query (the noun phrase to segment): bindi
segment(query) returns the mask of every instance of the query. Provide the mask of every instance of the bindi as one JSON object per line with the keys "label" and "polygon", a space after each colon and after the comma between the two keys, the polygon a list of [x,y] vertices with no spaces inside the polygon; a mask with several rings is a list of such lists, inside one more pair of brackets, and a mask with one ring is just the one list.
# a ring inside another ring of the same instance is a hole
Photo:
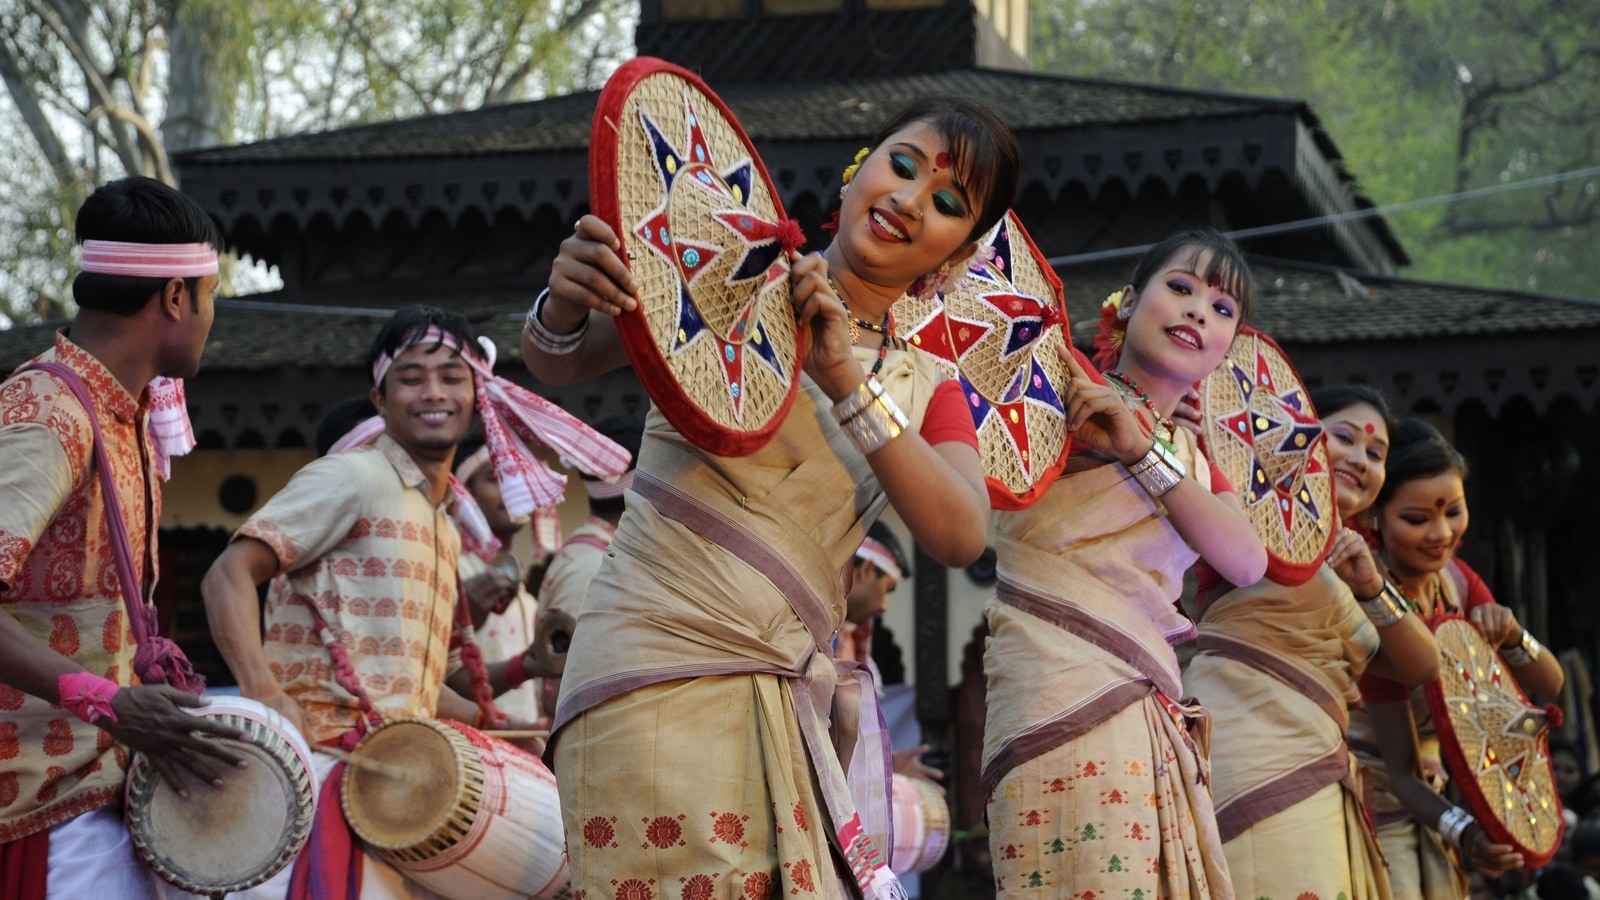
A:
{"label": "bindi", "polygon": [[1367,423],[1364,427],[1365,431],[1368,435],[1373,435],[1376,431],[1375,425],[1371,423]]}
{"label": "bindi", "polygon": [[940,151],[935,158],[935,172],[939,168],[949,168],[950,163],[948,151]]}
{"label": "bindi", "polygon": [[1441,509],[1445,507],[1446,501],[1442,498],[1436,498],[1434,505],[1436,509]]}

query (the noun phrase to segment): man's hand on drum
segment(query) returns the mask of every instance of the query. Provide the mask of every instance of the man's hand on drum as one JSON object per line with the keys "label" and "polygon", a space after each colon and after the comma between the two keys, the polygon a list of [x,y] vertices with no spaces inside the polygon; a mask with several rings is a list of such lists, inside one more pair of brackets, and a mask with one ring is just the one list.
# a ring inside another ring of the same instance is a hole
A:
{"label": "man's hand on drum", "polygon": [[223,788],[225,771],[230,767],[245,768],[246,760],[213,738],[243,739],[239,730],[210,718],[190,714],[184,709],[202,707],[206,704],[201,698],[166,685],[144,685],[121,688],[111,701],[116,722],[104,717],[98,724],[118,742],[144,754],[168,784],[186,799],[191,781],[181,773],[187,772],[216,788]]}
{"label": "man's hand on drum", "polygon": [[820,253],[804,255],[790,253],[790,280],[798,325],[809,330],[802,345],[803,366],[805,370],[830,399],[837,402],[859,387],[866,377],[866,372],[854,356],[849,331],[850,313],[830,283],[827,263]]}
{"label": "man's hand on drum", "polygon": [[1334,541],[1326,558],[1326,563],[1351,589],[1358,600],[1367,600],[1377,597],[1384,587],[1384,580],[1373,560],[1370,549],[1360,534],[1348,528],[1341,528]]}
{"label": "man's hand on drum", "polygon": [[557,333],[566,333],[576,329],[591,308],[613,317],[636,307],[637,286],[630,271],[619,256],[621,244],[611,227],[595,215],[585,215],[576,223],[573,235],[563,241],[553,265],[549,284],[550,296],[545,308],[543,321],[546,327]]}
{"label": "man's hand on drum", "polygon": [[[918,777],[936,782],[943,781],[944,771],[925,764],[921,759],[922,755],[930,751],[931,747],[925,743],[916,747],[894,752],[892,756],[892,771],[902,775]],[[946,793],[945,787],[936,784],[941,795]]]}

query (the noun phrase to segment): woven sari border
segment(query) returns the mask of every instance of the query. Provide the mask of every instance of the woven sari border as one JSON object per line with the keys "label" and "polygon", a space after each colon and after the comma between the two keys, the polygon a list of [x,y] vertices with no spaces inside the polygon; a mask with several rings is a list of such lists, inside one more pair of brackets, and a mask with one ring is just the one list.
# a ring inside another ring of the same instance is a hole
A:
{"label": "woven sari border", "polygon": [[1154,689],[1147,680],[1125,680],[1112,685],[1047,721],[1005,742],[983,768],[981,786],[985,796],[991,794],[1012,770],[1088,733],[1118,713],[1148,696]]}
{"label": "woven sari border", "polygon": [[1158,690],[1168,697],[1183,697],[1181,682],[1177,676],[1141,643],[1134,635],[1096,615],[1079,604],[1023,586],[1002,577],[997,583],[997,598],[1000,602],[1054,625],[1114,656],[1136,669]]}
{"label": "woven sari border", "polygon": [[1198,653],[1210,653],[1236,661],[1276,678],[1291,689],[1308,697],[1336,723],[1342,735],[1349,730],[1349,711],[1343,699],[1337,696],[1322,682],[1292,660],[1258,645],[1254,645],[1233,637],[1212,632],[1202,632],[1197,643]]}
{"label": "woven sari border", "polygon": [[1264,819],[1290,808],[1331,784],[1347,780],[1350,768],[1348,748],[1342,743],[1323,755],[1258,785],[1216,807],[1215,813],[1221,839],[1226,843],[1239,836]]}
{"label": "woven sari border", "polygon": [[819,651],[827,654],[831,645],[833,629],[827,614],[827,605],[803,577],[785,558],[757,536],[707,504],[646,472],[638,471],[635,477],[634,491],[647,500],[663,515],[681,524],[699,536],[721,547],[763,575],[776,587],[811,634]]}

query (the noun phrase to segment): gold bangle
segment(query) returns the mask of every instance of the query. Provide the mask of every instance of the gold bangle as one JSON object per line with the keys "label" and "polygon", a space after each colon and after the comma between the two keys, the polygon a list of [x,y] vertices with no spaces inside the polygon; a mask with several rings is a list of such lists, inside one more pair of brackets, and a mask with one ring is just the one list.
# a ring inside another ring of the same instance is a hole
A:
{"label": "gold bangle", "polygon": [[882,393],[880,387],[878,396],[867,406],[843,422],[841,426],[857,450],[865,456],[871,455],[909,428],[909,421],[892,398]]}

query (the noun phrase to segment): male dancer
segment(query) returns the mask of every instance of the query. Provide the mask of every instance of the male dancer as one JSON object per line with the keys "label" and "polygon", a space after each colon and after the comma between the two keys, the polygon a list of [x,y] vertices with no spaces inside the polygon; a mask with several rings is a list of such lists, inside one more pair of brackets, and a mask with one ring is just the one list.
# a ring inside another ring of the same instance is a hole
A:
{"label": "male dancer", "polygon": [[[149,897],[150,879],[132,851],[120,806],[131,749],[143,752],[179,793],[201,803],[239,757],[194,733],[237,736],[233,729],[183,712],[204,702],[171,684],[199,690],[184,659],[156,635],[147,608],[154,584],[161,494],[157,479],[166,457],[193,447],[168,439],[188,432],[180,387],[171,380],[196,374],[213,316],[212,293],[217,283],[217,230],[196,202],[156,180],[134,177],[108,183],[89,196],[76,217],[76,235],[83,245],[82,270],[72,285],[80,313],[30,365],[0,386],[0,631],[0,888],[20,888],[19,897]],[[105,463],[96,465],[96,428]],[[117,543],[129,550],[118,564]]]}

